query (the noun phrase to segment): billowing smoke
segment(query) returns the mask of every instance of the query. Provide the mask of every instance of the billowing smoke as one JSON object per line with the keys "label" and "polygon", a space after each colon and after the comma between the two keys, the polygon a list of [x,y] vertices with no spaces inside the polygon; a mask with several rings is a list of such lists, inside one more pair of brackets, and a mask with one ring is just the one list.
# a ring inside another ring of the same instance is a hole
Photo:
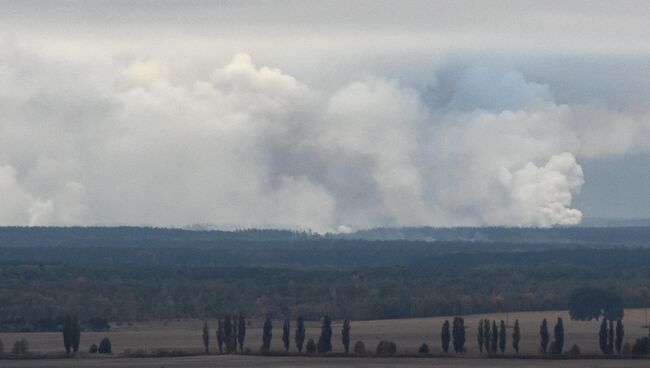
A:
{"label": "billowing smoke", "polygon": [[[591,107],[557,104],[549,87],[529,81],[517,71],[484,66],[470,67],[425,92],[379,76],[352,81],[332,92],[311,86],[274,67],[257,67],[247,54],[236,55],[230,63],[196,79],[182,78],[169,63],[155,59],[124,60],[100,56],[82,61],[35,54],[20,48],[0,43],[0,189],[0,225],[32,225],[113,224],[179,226],[194,224],[214,224],[226,227],[282,227],[347,232],[361,227],[415,225],[520,225],[543,226],[580,223],[582,214],[570,204],[585,182],[575,154],[597,156],[603,150],[615,150],[592,143],[607,132],[611,120],[622,121],[647,136],[648,123],[608,110],[604,114]],[[647,142],[636,142],[640,134],[630,133],[626,150],[647,149]],[[595,129],[584,128],[592,116],[596,121]]]}

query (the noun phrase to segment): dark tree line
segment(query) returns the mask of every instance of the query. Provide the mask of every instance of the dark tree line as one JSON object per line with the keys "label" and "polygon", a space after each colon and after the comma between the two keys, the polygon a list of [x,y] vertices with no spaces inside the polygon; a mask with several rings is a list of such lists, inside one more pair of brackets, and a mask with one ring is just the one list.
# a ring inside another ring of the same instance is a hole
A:
{"label": "dark tree line", "polygon": [[[321,333],[317,343],[311,339],[308,341],[306,349],[308,354],[312,354],[316,352],[320,354],[324,354],[332,351],[332,345],[331,341],[332,335],[331,319],[328,315],[321,318]],[[271,318],[267,316],[263,326],[262,345],[259,352],[266,353],[270,352],[273,326]],[[298,317],[296,321],[296,328],[294,336],[295,345],[299,353],[302,353],[305,340],[305,327],[303,317]],[[290,320],[286,318],[283,323],[282,343],[286,353],[290,350],[291,333]],[[350,334],[350,324],[349,320],[344,320],[342,330],[342,341],[346,354],[349,350]]]}
{"label": "dark tree line", "polygon": [[[60,330],[53,326],[54,318],[64,312],[60,306],[75,301],[66,308],[73,310],[81,323],[99,315],[103,319],[126,321],[177,318],[219,318],[234,309],[247,316],[258,317],[273,314],[300,315],[308,319],[318,319],[324,310],[334,319],[349,318],[359,320],[469,314],[499,311],[499,306],[491,301],[491,294],[502,296],[513,310],[542,310],[566,308],[572,290],[594,284],[596,278],[603,289],[616,293],[630,307],[650,305],[650,297],[637,291],[650,282],[647,266],[650,261],[650,249],[627,249],[561,250],[529,252],[487,252],[443,254],[429,254],[436,244],[407,244],[410,260],[380,259],[366,267],[351,263],[334,269],[315,264],[326,253],[346,254],[342,262],[364,262],[369,248],[374,249],[373,257],[394,254],[397,244],[366,244],[343,249],[337,245],[308,243],[305,247],[315,247],[313,255],[293,243],[275,247],[271,253],[291,254],[291,263],[264,265],[263,259],[256,259],[262,245],[245,245],[226,256],[220,253],[221,248],[168,248],[154,253],[149,246],[135,249],[108,247],[66,251],[66,247],[42,249],[23,248],[16,252],[28,252],[13,262],[14,249],[0,247],[0,256],[4,261],[0,278],[7,281],[0,292],[0,331]],[[612,320],[620,319],[617,298],[606,298],[607,303],[593,308],[574,302],[571,307],[573,318],[596,318],[599,313]],[[217,268],[204,265],[205,261],[218,256],[220,260],[235,259],[226,267]],[[55,250],[62,263],[41,263],[50,256],[43,253]],[[302,256],[314,263],[309,270],[296,268]],[[431,269],[449,273],[443,278],[437,277]],[[218,298],[222,294],[237,293],[238,298]],[[380,296],[372,295],[371,290],[387,290]],[[124,256],[124,262],[103,262]],[[477,287],[477,280],[483,280],[487,287]],[[160,264],[143,264],[150,260],[160,260]],[[87,263],[76,260],[89,256]],[[626,283],[616,282],[617,278],[627,279]],[[459,299],[467,290],[469,298]],[[187,266],[170,263],[179,260]],[[613,264],[626,267],[613,268]]]}
{"label": "dark tree line", "polygon": [[601,316],[609,320],[622,320],[624,313],[623,302],[620,296],[610,291],[595,287],[585,287],[575,289],[569,297],[569,311],[571,319],[582,321],[589,321],[593,319],[598,320]]}

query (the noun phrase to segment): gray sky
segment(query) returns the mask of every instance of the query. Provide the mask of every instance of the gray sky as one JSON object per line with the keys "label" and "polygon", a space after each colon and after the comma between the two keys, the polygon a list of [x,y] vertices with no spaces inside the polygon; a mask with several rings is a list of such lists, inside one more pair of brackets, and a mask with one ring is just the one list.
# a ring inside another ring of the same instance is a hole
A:
{"label": "gray sky", "polygon": [[420,225],[533,225],[574,224],[584,216],[611,217],[650,217],[650,27],[648,2],[546,1],[403,1],[204,1],[0,1],[0,224],[143,224],[179,226],[204,222],[226,227],[247,226],[310,228],[326,232],[377,226]]}

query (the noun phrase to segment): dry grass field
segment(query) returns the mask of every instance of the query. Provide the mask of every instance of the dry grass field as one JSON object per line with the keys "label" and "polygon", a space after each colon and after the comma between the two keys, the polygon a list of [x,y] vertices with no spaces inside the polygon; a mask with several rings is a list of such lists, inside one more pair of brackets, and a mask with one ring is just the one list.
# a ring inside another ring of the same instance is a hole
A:
{"label": "dry grass field", "polygon": [[[157,349],[200,350],[202,321],[195,320],[134,323],[130,325],[114,325],[108,333],[83,333],[81,351],[87,351],[91,343],[98,343],[102,337],[108,336],[113,344],[113,351],[118,355],[126,349],[155,351]],[[252,366],[275,366],[279,367],[304,366],[359,366],[378,367],[398,366],[404,364],[410,366],[431,366],[432,361],[411,358],[395,359],[320,358],[264,357],[210,357],[160,358],[137,359],[137,366],[165,367]],[[422,342],[428,343],[432,353],[441,353],[439,332],[445,317],[352,322],[352,343],[361,339],[368,349],[373,349],[381,339],[393,340],[397,345],[399,353],[414,353]],[[565,348],[577,343],[583,354],[599,354],[597,337],[599,322],[575,322],[570,320],[566,311],[513,313],[509,315],[510,324],[519,319],[522,333],[521,354],[535,354],[538,348],[538,331],[542,318],[548,318],[551,332],[557,317],[563,317],[565,324]],[[437,367],[452,366],[492,366],[496,367],[517,366],[561,366],[572,367],[579,362],[470,359],[477,357],[476,332],[478,320],[484,318],[500,320],[506,318],[505,314],[466,315],[468,359],[435,359]],[[92,367],[133,366],[135,361],[125,359],[105,358],[37,361],[0,361],[0,366],[41,367],[88,366]],[[4,333],[0,336],[7,350],[14,341],[25,337],[29,342],[31,352],[53,352],[62,351],[61,333]],[[647,329],[640,328],[644,323],[644,310],[626,310],[625,317],[626,341],[632,341],[647,334]],[[246,345],[253,351],[257,351],[261,342],[261,321],[255,320],[250,323],[247,333]],[[599,361],[586,365],[586,361],[579,361],[581,366],[623,367],[642,366],[646,361]],[[274,321],[272,350],[281,350],[281,321]],[[340,321],[333,321],[333,339],[334,351],[341,351],[340,332],[341,326]],[[318,322],[308,322],[307,327],[307,338],[319,338]],[[214,344],[214,329],[217,321],[211,321],[211,340]],[[508,340],[508,351],[512,351]]]}

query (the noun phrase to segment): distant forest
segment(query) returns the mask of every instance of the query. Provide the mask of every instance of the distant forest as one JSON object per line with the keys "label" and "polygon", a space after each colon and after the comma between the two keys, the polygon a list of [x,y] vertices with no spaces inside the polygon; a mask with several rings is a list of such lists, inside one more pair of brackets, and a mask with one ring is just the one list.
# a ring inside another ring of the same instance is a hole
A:
{"label": "distant forest", "polygon": [[[650,227],[521,229],[517,228],[405,229],[380,229],[343,236],[272,230],[218,231],[197,231],[125,227],[121,228],[0,228],[0,328],[6,330],[39,329],[43,322],[71,312],[84,321],[100,318],[115,321],[216,317],[235,312],[251,317],[273,316],[277,318],[303,316],[307,319],[317,319],[322,315],[356,320],[469,314],[485,312],[566,309],[569,295],[577,287],[598,286],[619,294],[627,308],[650,305]],[[367,240],[392,231],[435,240],[407,240],[391,234],[392,240]]]}

